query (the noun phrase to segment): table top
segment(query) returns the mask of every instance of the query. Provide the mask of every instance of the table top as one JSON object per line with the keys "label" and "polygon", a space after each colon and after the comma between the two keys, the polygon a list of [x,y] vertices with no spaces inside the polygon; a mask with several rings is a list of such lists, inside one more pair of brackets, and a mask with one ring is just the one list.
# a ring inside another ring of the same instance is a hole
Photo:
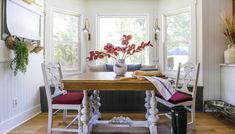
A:
{"label": "table top", "polygon": [[[134,90],[155,90],[155,88],[152,83],[146,80],[130,79],[120,80],[119,78],[124,76],[118,76],[113,72],[87,72],[89,73],[85,73],[68,77],[64,78],[61,82],[65,89],[74,90],[92,90],[96,89],[103,90],[127,90],[125,91]],[[132,76],[132,72],[127,72],[125,75],[125,77],[130,77]]]}

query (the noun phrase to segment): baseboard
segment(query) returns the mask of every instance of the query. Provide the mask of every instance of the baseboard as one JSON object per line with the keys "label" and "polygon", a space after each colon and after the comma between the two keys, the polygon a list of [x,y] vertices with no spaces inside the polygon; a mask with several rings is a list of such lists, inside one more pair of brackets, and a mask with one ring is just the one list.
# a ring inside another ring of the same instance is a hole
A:
{"label": "baseboard", "polygon": [[18,114],[11,118],[7,120],[2,122],[1,124],[0,122],[0,134],[5,134],[15,128],[27,121],[34,117],[40,113],[41,113],[41,104],[39,104],[35,106],[34,107],[19,114]]}

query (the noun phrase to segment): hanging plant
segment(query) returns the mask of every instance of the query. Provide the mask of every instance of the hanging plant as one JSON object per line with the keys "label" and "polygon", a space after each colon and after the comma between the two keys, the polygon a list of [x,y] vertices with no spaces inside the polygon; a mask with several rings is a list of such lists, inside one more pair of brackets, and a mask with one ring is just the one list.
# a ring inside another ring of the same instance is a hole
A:
{"label": "hanging plant", "polygon": [[15,54],[15,56],[13,60],[11,61],[10,66],[13,71],[14,69],[14,75],[16,76],[18,72],[18,71],[22,71],[20,72],[25,73],[27,69],[28,61],[28,54],[29,56],[28,51],[27,44],[23,41],[22,41],[19,39],[15,39],[13,46],[13,50]]}

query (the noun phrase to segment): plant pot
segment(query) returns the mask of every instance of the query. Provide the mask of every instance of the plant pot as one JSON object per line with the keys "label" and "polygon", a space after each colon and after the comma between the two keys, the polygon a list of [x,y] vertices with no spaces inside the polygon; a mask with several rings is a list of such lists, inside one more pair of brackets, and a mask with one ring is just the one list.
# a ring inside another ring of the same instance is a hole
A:
{"label": "plant pot", "polygon": [[40,46],[36,46],[32,51],[33,52],[38,53],[44,48]]}
{"label": "plant pot", "polygon": [[12,49],[13,49],[14,41],[13,37],[12,36],[8,36],[5,42],[7,47],[7,48]]}
{"label": "plant pot", "polygon": [[113,69],[117,76],[118,75],[124,75],[126,73],[127,69],[127,65],[125,63],[125,59],[117,59],[115,65],[114,63]]}
{"label": "plant pot", "polygon": [[235,64],[235,47],[232,47],[228,48],[228,49],[224,51],[224,63],[227,64]]}
{"label": "plant pot", "polygon": [[35,1],[31,0],[22,0],[25,2],[29,4],[31,4]]}
{"label": "plant pot", "polygon": [[36,46],[35,46],[31,43],[27,43],[27,47],[29,51],[30,52],[34,50]]}

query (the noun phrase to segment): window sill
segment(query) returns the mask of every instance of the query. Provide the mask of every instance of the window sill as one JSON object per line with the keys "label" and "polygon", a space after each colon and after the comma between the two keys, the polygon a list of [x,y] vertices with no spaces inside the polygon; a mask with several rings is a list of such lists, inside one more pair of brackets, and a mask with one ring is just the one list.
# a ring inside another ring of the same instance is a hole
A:
{"label": "window sill", "polygon": [[64,71],[63,73],[64,77],[70,77],[68,76],[78,75],[82,73],[83,72],[75,71]]}
{"label": "window sill", "polygon": [[166,71],[165,74],[167,77],[173,77],[173,78],[177,76],[177,71]]}

